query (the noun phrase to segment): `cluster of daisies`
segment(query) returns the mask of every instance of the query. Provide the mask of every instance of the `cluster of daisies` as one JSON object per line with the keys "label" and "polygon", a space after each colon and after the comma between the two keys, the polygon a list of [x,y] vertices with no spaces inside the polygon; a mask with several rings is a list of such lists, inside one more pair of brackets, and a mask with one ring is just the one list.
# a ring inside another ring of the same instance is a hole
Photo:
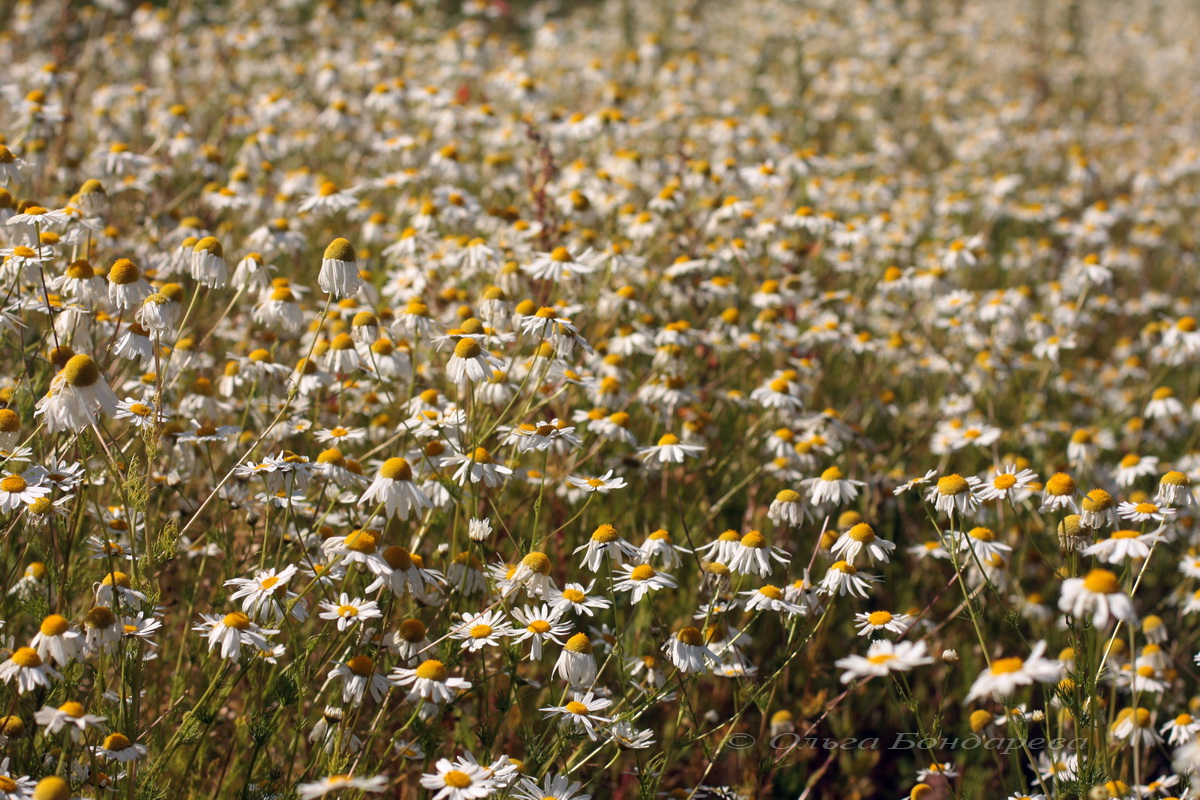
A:
{"label": "cluster of daisies", "polygon": [[1195,221],[1200,199],[1200,69],[1188,55],[1200,12],[1179,0],[1106,9],[1023,0],[947,4],[761,0],[752,3],[392,3],[42,4],[17,0],[0,39],[0,494],[0,800],[389,797],[435,800],[641,798],[1184,798],[1200,796],[1200,510],[1200,309]]}

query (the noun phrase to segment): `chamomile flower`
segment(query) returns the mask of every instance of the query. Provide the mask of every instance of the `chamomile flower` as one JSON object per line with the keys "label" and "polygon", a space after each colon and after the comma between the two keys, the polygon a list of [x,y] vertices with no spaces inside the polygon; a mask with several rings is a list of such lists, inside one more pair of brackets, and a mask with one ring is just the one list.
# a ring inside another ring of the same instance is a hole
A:
{"label": "chamomile flower", "polygon": [[208,637],[210,653],[219,643],[221,658],[237,661],[241,658],[243,647],[248,647],[257,651],[268,650],[270,645],[265,637],[278,634],[280,630],[262,629],[243,612],[232,612],[223,616],[201,614],[202,623],[192,628]]}
{"label": "chamomile flower", "polygon": [[1019,469],[1014,465],[1005,465],[992,477],[986,481],[981,482],[976,494],[980,501],[1005,500],[1021,492],[1029,487],[1030,482],[1036,480],[1037,476],[1031,469]]}
{"label": "chamomile flower", "polygon": [[839,680],[845,683],[868,677],[884,677],[893,672],[908,672],[916,667],[932,664],[934,660],[926,654],[926,644],[922,641],[912,642],[904,641],[897,643],[884,639],[873,641],[864,657],[855,655],[836,660],[834,665],[844,671]]}
{"label": "chamomile flower", "polygon": [[855,617],[858,636],[867,636],[882,631],[886,631],[898,634],[905,632],[911,625],[910,621],[911,617],[907,614],[896,614],[886,611],[880,611],[856,613]]}
{"label": "chamomile flower", "polygon": [[361,598],[355,598],[351,599],[349,595],[342,592],[337,602],[322,602],[319,607],[323,610],[319,617],[326,620],[335,620],[339,631],[344,631],[349,627],[355,625],[362,625],[371,619],[381,618],[383,614],[375,601],[368,601]]}
{"label": "chamomile flower", "polygon": [[1018,687],[1030,685],[1034,683],[1057,683],[1064,669],[1059,662],[1043,657],[1046,647],[1045,641],[1039,641],[1034,646],[1028,658],[1010,657],[992,660],[991,664],[977,677],[965,699],[967,703],[976,698],[987,695],[1003,698],[1010,696]]}
{"label": "chamomile flower", "polygon": [[975,476],[964,478],[957,474],[950,474],[939,478],[935,486],[931,487],[926,494],[927,501],[932,503],[938,512],[956,515],[960,517],[978,508],[978,500],[975,493],[981,481]]}
{"label": "chamomile flower", "polygon": [[581,565],[593,572],[599,571],[604,556],[608,557],[610,561],[619,562],[627,558],[641,555],[639,549],[623,539],[611,524],[603,524],[596,528],[588,541],[574,550],[573,554],[586,551]]}
{"label": "chamomile flower", "polygon": [[894,543],[878,538],[871,526],[865,523],[858,523],[850,528],[835,541],[832,548],[833,555],[852,564],[860,554],[865,552],[871,563],[880,562],[885,564],[890,561],[890,556],[896,547]]}
{"label": "chamomile flower", "polygon": [[650,593],[668,588],[677,588],[676,580],[670,574],[657,570],[647,564],[621,564],[620,569],[622,575],[613,582],[613,591],[618,592],[631,592],[630,602],[635,605]]}
{"label": "chamomile flower", "polygon": [[1137,616],[1131,601],[1121,588],[1116,574],[1104,569],[1093,569],[1084,578],[1069,578],[1063,581],[1059,603],[1060,610],[1079,620],[1090,615],[1097,629],[1105,629],[1112,620],[1130,623],[1137,622]]}
{"label": "chamomile flower", "polygon": [[427,659],[414,669],[396,668],[391,674],[391,679],[397,687],[408,687],[408,697],[409,701],[423,700],[434,703],[447,703],[462,693],[468,691],[472,686],[471,682],[455,677],[450,677],[444,663],[435,659]]}
{"label": "chamomile flower", "polygon": [[592,741],[597,739],[597,726],[608,724],[609,719],[596,713],[612,705],[612,701],[606,698],[598,698],[590,691],[585,693],[573,692],[571,700],[562,706],[551,706],[538,709],[546,713],[546,717],[556,719],[560,728],[585,732]]}

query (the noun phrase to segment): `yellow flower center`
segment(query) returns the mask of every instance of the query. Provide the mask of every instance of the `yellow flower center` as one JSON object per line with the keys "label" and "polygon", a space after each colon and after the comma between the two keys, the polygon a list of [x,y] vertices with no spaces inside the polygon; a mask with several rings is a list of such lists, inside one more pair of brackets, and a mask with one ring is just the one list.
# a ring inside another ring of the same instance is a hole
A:
{"label": "yellow flower center", "polygon": [[443,683],[447,680],[448,675],[447,670],[443,662],[433,659],[425,661],[416,668],[415,673],[418,678]]}
{"label": "yellow flower center", "polygon": [[969,490],[969,485],[966,480],[957,474],[952,474],[938,479],[937,488],[940,495],[947,496],[954,496]]}
{"label": "yellow flower center", "polygon": [[36,668],[42,666],[43,662],[37,651],[29,647],[20,647],[11,655],[11,660],[19,666],[23,668]]}
{"label": "yellow flower center", "polygon": [[249,618],[246,614],[239,612],[233,612],[226,615],[222,621],[226,627],[238,630],[245,630],[249,629],[251,622]]}
{"label": "yellow flower center", "polygon": [[1095,594],[1112,594],[1119,591],[1119,585],[1117,576],[1112,571],[1101,569],[1093,569],[1084,579],[1084,588],[1088,591]]}
{"label": "yellow flower center", "polygon": [[639,582],[648,580],[652,578],[656,575],[656,571],[650,565],[642,564],[634,568],[631,573],[631,579]]}

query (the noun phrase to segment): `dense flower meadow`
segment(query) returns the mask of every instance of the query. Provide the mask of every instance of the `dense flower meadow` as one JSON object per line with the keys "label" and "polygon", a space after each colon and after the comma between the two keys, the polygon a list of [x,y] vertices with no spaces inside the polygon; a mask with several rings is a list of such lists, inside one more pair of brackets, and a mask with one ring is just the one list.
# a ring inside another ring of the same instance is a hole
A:
{"label": "dense flower meadow", "polygon": [[1029,0],[665,0],[409,2],[18,3],[0,35],[0,800],[384,797],[418,800],[1084,799],[1200,797],[1200,263],[1200,65],[1194,57],[1200,10],[1181,0],[1135,3]]}

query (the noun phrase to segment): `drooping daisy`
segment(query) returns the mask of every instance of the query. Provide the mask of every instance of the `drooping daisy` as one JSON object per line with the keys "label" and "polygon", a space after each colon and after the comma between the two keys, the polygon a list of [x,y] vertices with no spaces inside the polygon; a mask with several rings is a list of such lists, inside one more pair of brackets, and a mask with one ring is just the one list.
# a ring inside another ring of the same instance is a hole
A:
{"label": "drooping daisy", "polygon": [[585,688],[590,687],[596,680],[598,669],[594,655],[592,642],[586,634],[580,632],[571,637],[567,642],[555,664],[552,674],[561,677],[574,687]]}
{"label": "drooping daisy", "polygon": [[974,493],[981,482],[976,476],[965,478],[957,474],[951,474],[939,478],[935,486],[931,487],[926,494],[926,499],[934,504],[935,509],[939,512],[949,514],[954,514],[960,517],[978,508],[978,501]]}
{"label": "drooping daisy", "polygon": [[1113,572],[1103,569],[1093,569],[1083,578],[1070,578],[1063,581],[1059,603],[1060,610],[1078,619],[1091,615],[1096,628],[1105,629],[1112,620],[1133,623],[1137,622],[1137,616],[1131,601],[1121,588],[1117,577]]}
{"label": "drooping daisy", "polygon": [[843,560],[833,563],[822,580],[818,589],[819,593],[835,596],[849,595],[866,598],[872,584],[880,581],[878,577],[859,572],[854,566]]}
{"label": "drooping daisy", "polygon": [[878,561],[885,564],[890,562],[890,555],[896,546],[894,543],[878,538],[871,526],[865,523],[858,523],[850,528],[837,539],[833,545],[832,550],[833,555],[850,563],[854,563],[857,556],[865,551],[872,564]]}
{"label": "drooping daisy", "polygon": [[815,506],[834,505],[834,506],[853,501],[858,496],[859,488],[866,485],[863,481],[845,479],[842,472],[838,467],[834,466],[824,470],[819,477],[804,479],[800,484],[809,490],[811,503]]}
{"label": "drooping daisy", "polygon": [[446,373],[454,383],[462,385],[468,382],[480,383],[489,380],[495,370],[503,369],[504,363],[483,348],[476,338],[462,337],[455,346],[454,352],[446,366]]}
{"label": "drooping daisy", "polygon": [[75,701],[69,701],[56,708],[48,705],[36,712],[35,719],[37,723],[44,726],[48,734],[56,734],[65,727],[69,727],[73,741],[78,742],[88,729],[102,729],[106,717],[87,713],[83,705]]}
{"label": "drooping daisy", "polygon": [[51,679],[60,680],[63,676],[46,663],[33,647],[20,647],[15,650],[7,661],[0,665],[0,682],[9,683],[15,679],[17,683],[17,691],[22,694],[30,692],[40,686],[49,688]]}
{"label": "drooping daisy", "polygon": [[662,465],[674,463],[683,463],[685,459],[697,457],[704,449],[702,445],[688,444],[683,444],[675,434],[667,433],[662,436],[655,445],[638,450],[638,457],[648,465]]}
{"label": "drooping daisy", "polygon": [[1081,501],[1080,525],[1095,530],[1108,526],[1114,526],[1118,525],[1117,504],[1114,498],[1106,491],[1102,489],[1094,489],[1086,494]]}
{"label": "drooping daisy", "polygon": [[323,292],[331,294],[334,300],[354,296],[364,286],[356,258],[356,253],[352,244],[344,238],[335,238],[327,247],[324,252],[318,277],[318,284]]}
{"label": "drooping daisy", "polygon": [[586,550],[581,564],[593,572],[599,571],[602,560],[606,555],[611,561],[620,561],[624,560],[623,556],[629,558],[640,555],[638,548],[623,539],[611,524],[601,524],[593,533],[588,541],[574,550],[573,555]]}
{"label": "drooping daisy", "polygon": [[873,642],[868,649],[866,656],[854,655],[835,661],[835,666],[844,670],[840,678],[841,683],[848,683],[854,680],[871,676],[883,677],[895,671],[909,671],[918,666],[932,664],[934,659],[927,655],[925,641],[895,643],[890,640],[880,639]]}
{"label": "drooping daisy", "polygon": [[782,589],[769,584],[754,590],[740,592],[738,594],[747,598],[743,602],[746,609],[752,611],[760,609],[790,615],[805,613],[805,606],[788,601]]}
{"label": "drooping daisy", "polygon": [[435,659],[428,659],[414,669],[396,668],[391,674],[392,681],[399,687],[409,687],[408,700],[413,701],[420,699],[434,703],[446,703],[471,688],[472,683],[457,677],[450,677],[444,663]]}
{"label": "drooping daisy", "polygon": [[259,651],[270,649],[266,636],[277,634],[278,630],[262,629],[243,612],[232,612],[223,616],[202,614],[202,622],[191,629],[201,633],[208,638],[210,652],[220,643],[220,657],[237,661],[241,658],[243,646]]}
{"label": "drooping daisy", "polygon": [[134,761],[146,755],[148,751],[147,746],[132,741],[122,733],[115,732],[108,735],[101,744],[91,748],[98,758],[125,763]]}
{"label": "drooping daisy", "polygon": [[1153,499],[1157,504],[1183,507],[1197,505],[1197,501],[1192,488],[1191,480],[1184,473],[1174,470],[1166,472],[1161,478],[1158,489]]}
{"label": "drooping daisy", "polygon": [[1045,485],[1042,504],[1039,508],[1039,513],[1043,513],[1070,510],[1066,513],[1079,514],[1079,509],[1077,503],[1078,488],[1074,479],[1065,472],[1057,472],[1047,480]]}
{"label": "drooping daisy", "polygon": [[683,628],[668,638],[661,649],[665,652],[669,661],[683,673],[703,672],[710,666],[720,662],[720,657],[706,646],[701,631],[694,627],[689,626]]}
{"label": "drooping daisy", "polygon": [[632,565],[628,564],[622,564],[619,569],[625,574],[613,582],[613,591],[618,592],[631,592],[630,602],[635,605],[641,601],[648,593],[666,588],[676,588],[677,584],[670,574],[657,570],[647,564]]}
{"label": "drooping daisy", "polygon": [[78,354],[70,358],[52,381],[46,395],[38,401],[35,412],[44,418],[48,434],[66,430],[78,432],[98,421],[97,410],[111,415],[117,410],[118,398],[106,382],[92,357],[84,354]]}
{"label": "drooping daisy", "polygon": [[342,681],[342,701],[356,707],[361,705],[368,691],[374,702],[381,702],[388,691],[394,685],[392,680],[376,671],[376,663],[369,656],[360,654],[350,657],[345,663],[338,663],[330,672],[324,684],[338,679]]}
{"label": "drooping daisy", "polygon": [[1063,671],[1062,664],[1057,661],[1043,657],[1046,647],[1045,641],[1039,641],[1034,646],[1028,658],[1011,657],[993,660],[988,668],[984,669],[974,682],[964,701],[968,703],[974,699],[986,695],[992,695],[1002,699],[1008,697],[1020,686],[1030,685],[1034,683],[1057,683]]}
{"label": "drooping daisy", "polygon": [[360,497],[360,503],[384,504],[386,516],[407,520],[414,508],[418,514],[424,510],[432,509],[433,505],[428,496],[414,484],[412,468],[405,458],[390,458],[381,466],[377,476]]}

